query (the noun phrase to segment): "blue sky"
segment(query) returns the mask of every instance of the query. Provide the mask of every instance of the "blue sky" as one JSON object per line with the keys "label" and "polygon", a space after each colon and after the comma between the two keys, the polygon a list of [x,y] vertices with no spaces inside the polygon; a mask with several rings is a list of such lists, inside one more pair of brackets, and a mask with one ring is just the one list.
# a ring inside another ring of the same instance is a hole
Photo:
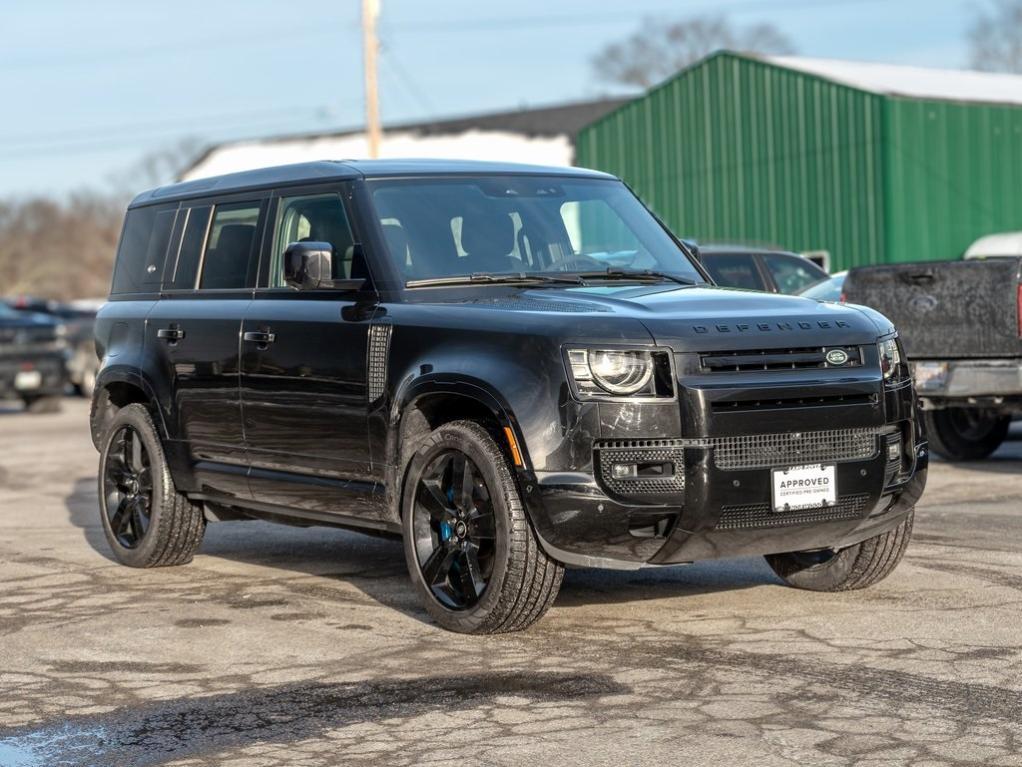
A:
{"label": "blue sky", "polygon": [[[108,188],[145,154],[173,146],[189,136],[204,142],[353,126],[362,120],[362,96],[359,0],[169,0],[1,0],[4,42],[0,50],[0,98],[6,118],[0,123],[0,197],[36,193],[62,193],[85,187]],[[619,91],[594,79],[589,59],[602,45],[631,33],[644,16],[679,18],[711,12],[724,13],[737,24],[769,21],[784,31],[802,55],[950,67],[963,66],[967,59],[965,31],[978,0],[691,0],[685,1],[497,0],[381,0],[381,110],[386,123],[591,98]]]}

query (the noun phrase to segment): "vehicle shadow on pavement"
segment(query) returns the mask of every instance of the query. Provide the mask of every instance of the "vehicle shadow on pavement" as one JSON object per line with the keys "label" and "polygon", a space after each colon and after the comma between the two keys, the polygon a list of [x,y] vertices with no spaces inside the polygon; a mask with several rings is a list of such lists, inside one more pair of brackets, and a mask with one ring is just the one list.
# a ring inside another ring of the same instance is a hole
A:
{"label": "vehicle shadow on pavement", "polygon": [[[432,622],[420,604],[408,576],[401,541],[327,527],[297,527],[247,520],[209,524],[198,555],[278,570],[283,574],[289,573],[348,584],[380,604],[432,626]],[[589,569],[568,569],[554,608],[606,604],[617,604],[739,590],[781,583],[760,557],[625,571]],[[92,476],[77,479],[65,502],[72,524],[83,531],[86,542],[106,559],[114,561],[99,520],[96,480]]]}
{"label": "vehicle shadow on pavement", "polygon": [[82,530],[86,542],[98,553],[108,560],[114,561],[104,534],[99,515],[99,509],[97,493],[97,480],[95,476],[88,476],[75,479],[71,492],[64,499],[64,504],[68,512],[69,520],[73,526]]}
{"label": "vehicle shadow on pavement", "polygon": [[659,599],[668,599],[721,592],[731,592],[767,585],[781,585],[780,580],[761,557],[739,559],[706,561],[693,564],[649,568],[633,571],[620,571],[589,569],[568,569],[555,607],[573,607],[598,604],[617,604]]}
{"label": "vehicle shadow on pavement", "polygon": [[[323,737],[327,732],[366,722],[406,720],[425,715],[447,716],[453,701],[460,713],[476,710],[479,722],[486,724],[505,696],[520,696],[537,704],[570,702],[632,692],[603,673],[579,675],[554,672],[467,672],[461,669],[454,676],[428,676],[411,679],[391,678],[355,683],[321,683],[268,686],[197,698],[188,696],[113,711],[109,714],[75,717],[51,725],[0,731],[0,758],[9,757],[16,764],[34,767],[52,764],[87,764],[91,767],[152,767],[185,758],[216,754],[258,745],[291,744],[300,754],[301,742]],[[404,756],[415,745],[393,737],[394,756]],[[288,747],[288,756],[280,764],[289,764],[296,754]],[[270,764],[260,757],[259,764]]]}

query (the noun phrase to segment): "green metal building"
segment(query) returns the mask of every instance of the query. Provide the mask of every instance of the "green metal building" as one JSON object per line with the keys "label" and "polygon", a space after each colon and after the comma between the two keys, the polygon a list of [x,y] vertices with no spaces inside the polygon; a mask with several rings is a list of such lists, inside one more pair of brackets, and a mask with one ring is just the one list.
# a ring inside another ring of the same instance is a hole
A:
{"label": "green metal building", "polygon": [[767,244],[797,251],[828,250],[833,271],[870,263],[959,258],[973,240],[988,233],[1022,229],[1022,76],[785,57],[757,57],[721,52],[708,57],[585,128],[577,137],[576,164],[612,172],[625,180],[678,234],[704,242],[719,241]]}

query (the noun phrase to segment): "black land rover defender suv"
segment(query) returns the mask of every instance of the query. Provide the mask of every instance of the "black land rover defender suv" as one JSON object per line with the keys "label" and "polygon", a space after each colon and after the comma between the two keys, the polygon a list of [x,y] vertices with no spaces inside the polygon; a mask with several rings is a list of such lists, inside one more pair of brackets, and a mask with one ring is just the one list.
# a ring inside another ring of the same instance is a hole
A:
{"label": "black land rover defender suv", "polygon": [[109,301],[99,314],[95,331],[102,362],[92,409],[91,430],[100,455],[100,507],[108,541],[120,562],[141,567],[186,563],[199,545],[208,521],[251,517],[401,534],[410,575],[433,619],[450,630],[481,633],[522,629],[540,618],[557,594],[565,566],[632,568],[761,553],[784,581],[804,589],[837,590],[864,587],[889,575],[905,551],[926,472],[927,450],[917,425],[915,396],[894,327],[869,309],[714,287],[690,252],[617,179],[597,172],[458,162],[376,161],[302,164],[177,184],[141,194],[128,209]]}

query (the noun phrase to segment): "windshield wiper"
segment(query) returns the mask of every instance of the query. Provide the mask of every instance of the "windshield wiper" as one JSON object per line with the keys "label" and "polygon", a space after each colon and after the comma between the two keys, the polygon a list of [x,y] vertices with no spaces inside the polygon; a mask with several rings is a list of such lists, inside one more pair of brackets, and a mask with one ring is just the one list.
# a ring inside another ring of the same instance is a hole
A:
{"label": "windshield wiper", "polygon": [[473,273],[474,274],[410,280],[405,283],[406,288],[441,286],[452,286],[476,284],[544,284],[553,283],[562,284],[583,285],[583,279],[575,274],[557,275],[546,275],[530,273],[505,274]]}
{"label": "windshield wiper", "polygon": [[604,279],[609,280],[625,280],[630,279],[643,281],[658,280],[665,280],[688,286],[695,285],[697,281],[664,272],[652,270],[626,270],[609,268],[603,271],[579,272],[572,273],[584,281]]}

